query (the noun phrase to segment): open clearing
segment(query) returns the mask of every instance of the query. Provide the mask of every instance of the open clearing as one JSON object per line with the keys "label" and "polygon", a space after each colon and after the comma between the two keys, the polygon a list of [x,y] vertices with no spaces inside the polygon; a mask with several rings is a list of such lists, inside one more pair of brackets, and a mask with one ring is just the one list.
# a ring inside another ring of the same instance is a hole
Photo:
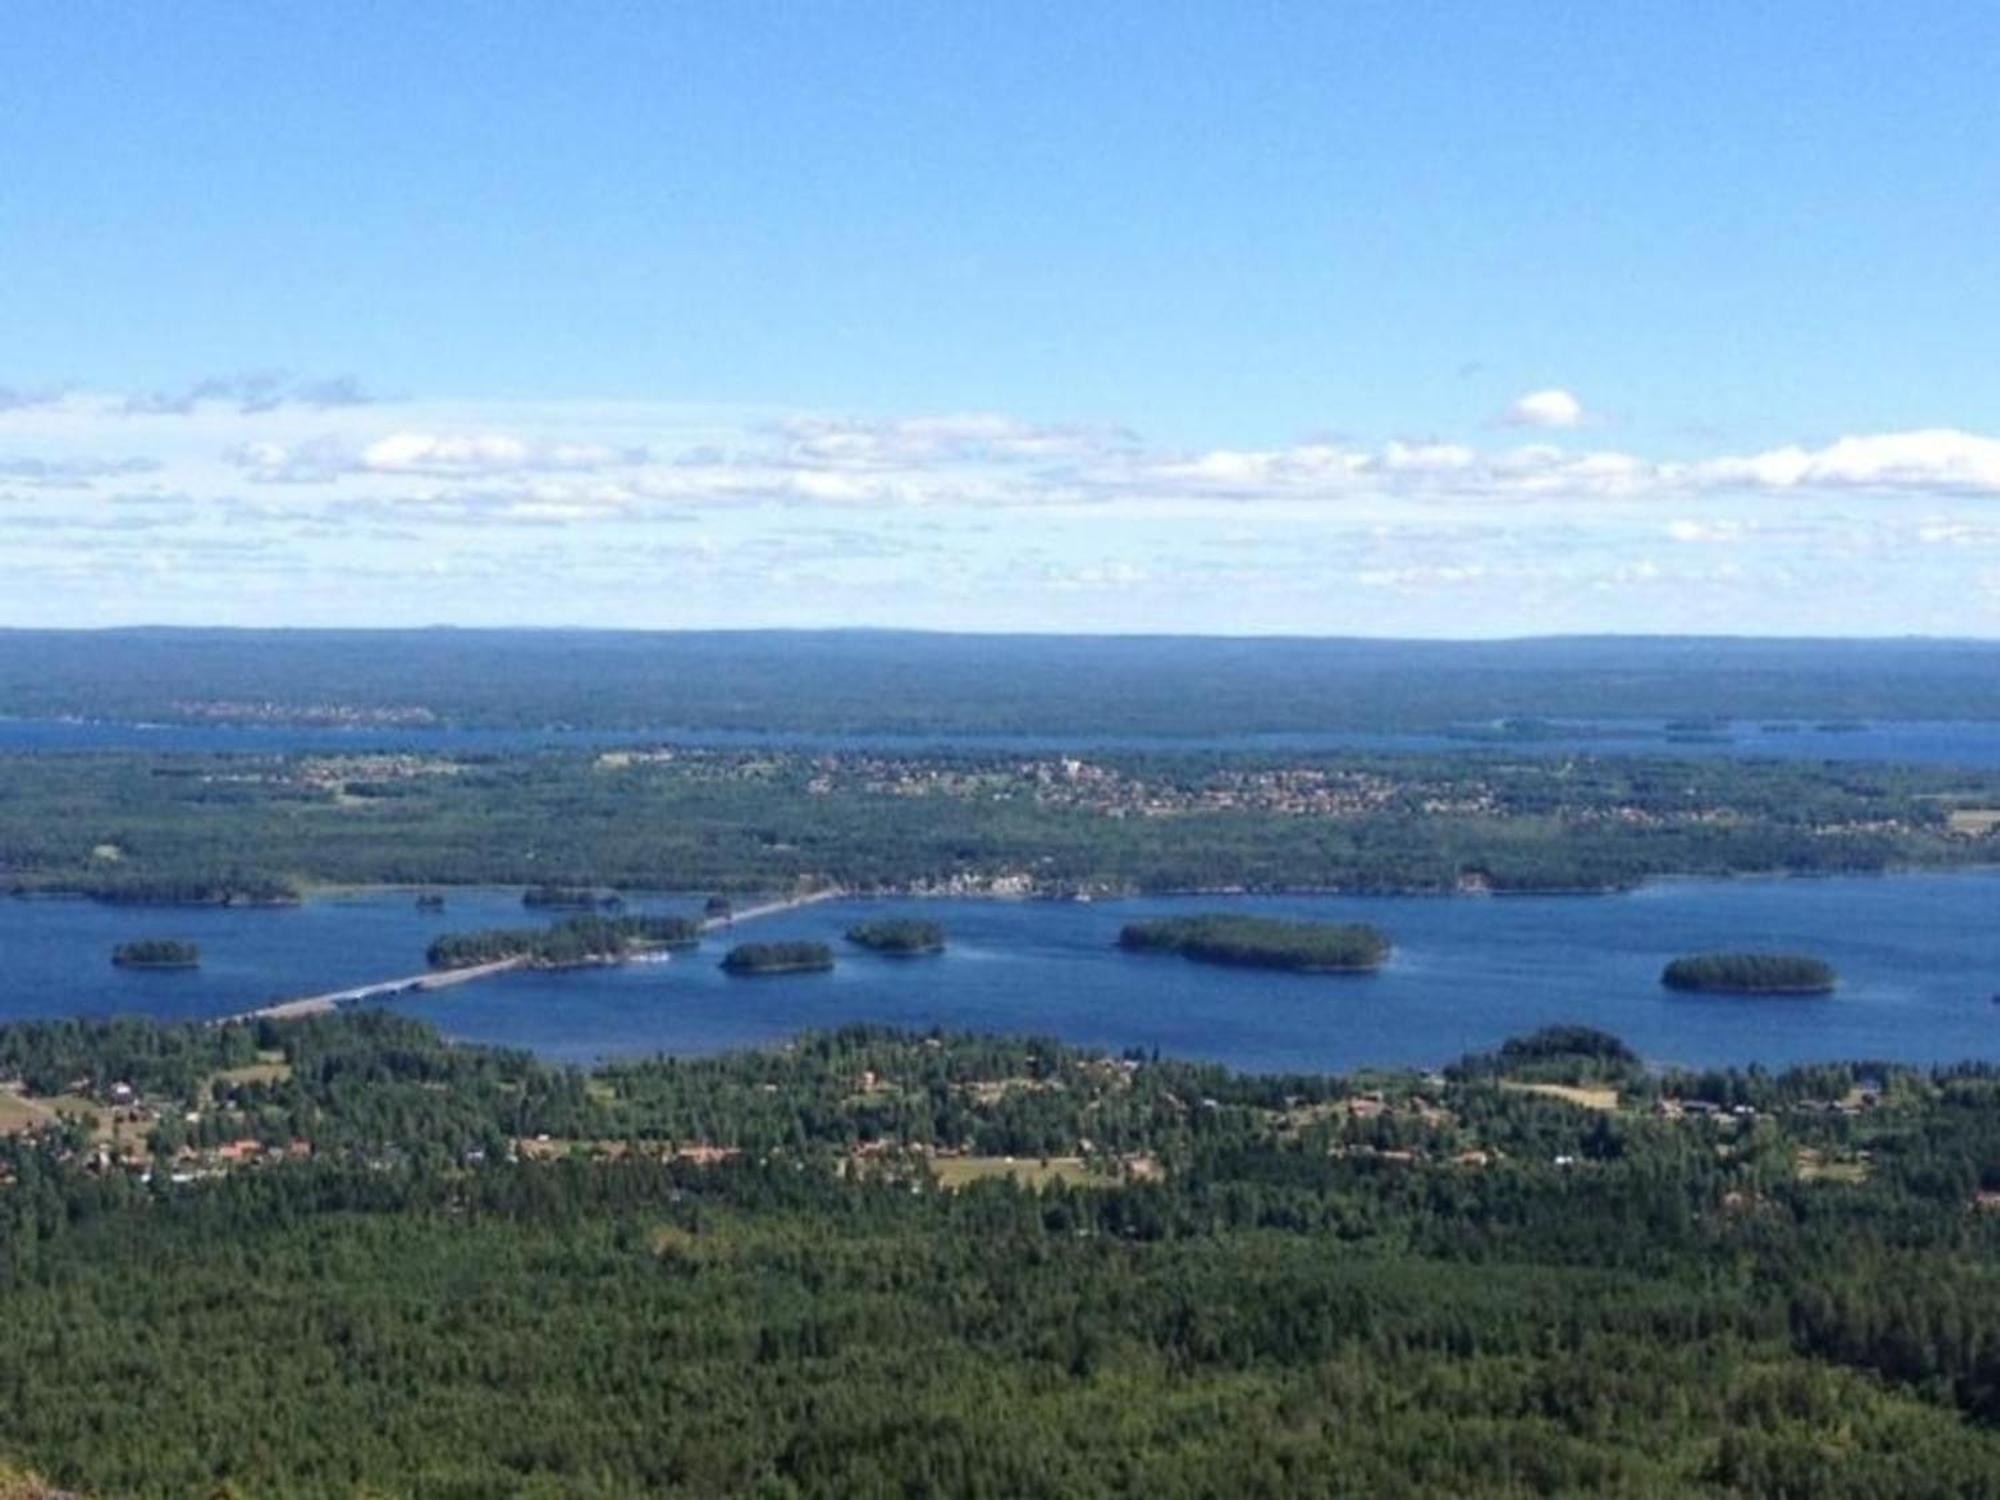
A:
{"label": "open clearing", "polygon": [[57,1119],[90,1121],[93,1140],[102,1144],[118,1144],[128,1134],[135,1140],[142,1140],[151,1124],[123,1126],[114,1123],[112,1108],[97,1100],[70,1094],[41,1097],[26,1096],[14,1087],[0,1088],[0,1136],[45,1127]]}
{"label": "open clearing", "polygon": [[1863,1159],[1829,1160],[1819,1150],[1801,1147],[1797,1150],[1794,1158],[1797,1175],[1801,1181],[1833,1182],[1858,1184],[1868,1180],[1869,1164]]}
{"label": "open clearing", "polygon": [[1614,1088],[1603,1086],[1574,1086],[1551,1083],[1510,1081],[1503,1082],[1502,1087],[1509,1090],[1534,1094],[1565,1101],[1583,1108],[1604,1112],[1617,1111],[1620,1097]]}
{"label": "open clearing", "polygon": [[954,1191],[981,1180],[1013,1177],[1022,1186],[1038,1191],[1057,1180],[1071,1185],[1102,1184],[1113,1180],[1104,1173],[1094,1169],[1080,1157],[1018,1158],[1000,1156],[935,1158],[931,1163],[932,1170],[941,1186]]}
{"label": "open clearing", "polygon": [[218,1071],[210,1081],[234,1085],[246,1085],[265,1084],[285,1081],[291,1077],[292,1069],[281,1053],[267,1052],[261,1054],[258,1062]]}
{"label": "open clearing", "polygon": [[51,1120],[52,1112],[38,1101],[28,1099],[12,1089],[0,1089],[0,1135],[15,1134],[38,1128]]}

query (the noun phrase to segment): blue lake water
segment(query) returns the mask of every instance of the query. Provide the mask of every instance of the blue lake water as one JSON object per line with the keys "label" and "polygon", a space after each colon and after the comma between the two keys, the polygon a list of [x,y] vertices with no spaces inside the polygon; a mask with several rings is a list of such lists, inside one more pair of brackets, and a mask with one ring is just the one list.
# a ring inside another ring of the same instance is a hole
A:
{"label": "blue lake water", "polygon": [[[947,924],[953,946],[941,958],[896,960],[846,949],[834,974],[731,979],[715,967],[729,934],[664,964],[505,976],[392,1003],[465,1040],[514,1045],[566,1060],[661,1052],[691,1055],[776,1042],[802,1031],[856,1021],[1050,1035],[1111,1050],[1134,1046],[1256,1070],[1345,1070],[1364,1064],[1435,1065],[1549,1022],[1584,1022],[1619,1034],[1655,1063],[1784,1065],[1813,1059],[2000,1060],[2000,871],[1809,880],[1667,881],[1617,896],[1524,898],[1320,897],[1137,900],[1095,904],[966,902],[834,902],[746,925],[736,937],[829,939],[863,915],[916,909]],[[456,892],[445,913],[419,913],[407,892],[367,892],[278,910],[126,909],[69,900],[0,902],[0,1019],[129,1013],[176,1019],[225,1015],[274,999],[419,972],[425,945],[441,930],[534,922],[512,891]],[[1317,977],[1214,968],[1167,957],[1125,955],[1112,945],[1121,923],[1141,916],[1222,906],[1277,915],[1376,922],[1397,940],[1395,960],[1374,977]],[[1661,964],[1679,952],[1718,947],[1801,949],[1828,958],[1844,976],[1840,992],[1822,1000],[1673,995],[1656,983]],[[184,936],[203,946],[198,973],[115,971],[110,946],[132,936]],[[664,896],[633,902],[637,909],[690,910],[693,903]]]}
{"label": "blue lake water", "polygon": [[100,750],[255,753],[351,753],[375,750],[468,754],[669,743],[708,748],[758,747],[909,753],[945,751],[1033,754],[1055,751],[1245,751],[1271,753],[1501,751],[1510,756],[1587,754],[1826,761],[1874,761],[2000,768],[2000,722],[1882,722],[1831,730],[1808,723],[1777,725],[1737,722],[1712,733],[1674,734],[1662,722],[1604,721],[1550,725],[1530,735],[1350,732],[1245,734],[1220,737],[818,734],[683,729],[617,730],[267,726],[220,724],[151,724],[110,721],[0,717],[0,753],[55,753]]}

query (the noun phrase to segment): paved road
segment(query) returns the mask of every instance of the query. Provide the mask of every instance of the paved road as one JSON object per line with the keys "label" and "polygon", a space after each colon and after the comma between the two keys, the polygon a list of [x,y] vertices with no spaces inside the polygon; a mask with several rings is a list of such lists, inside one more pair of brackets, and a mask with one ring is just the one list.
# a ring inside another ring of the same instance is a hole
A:
{"label": "paved road", "polygon": [[337,991],[279,1002],[219,1019],[218,1023],[264,1019],[293,1019],[327,1012],[348,1004],[405,993],[435,990],[469,982],[520,967],[526,960],[518,956],[483,964],[446,970],[428,971],[418,975],[367,984]]}
{"label": "paved road", "polygon": [[[435,971],[279,1002],[218,1019],[216,1024],[271,1019],[294,1019],[326,1013],[345,1005],[407,993],[424,992],[466,983],[521,967],[527,961],[519,956],[479,965]],[[742,908],[727,917],[707,918],[700,925],[704,933],[720,930],[840,897],[844,892],[835,886]]]}
{"label": "paved road", "polygon": [[731,916],[709,918],[700,923],[704,932],[714,931],[761,918],[776,915],[841,897],[846,893],[838,887],[827,887],[807,893],[774,900],[733,912]]}

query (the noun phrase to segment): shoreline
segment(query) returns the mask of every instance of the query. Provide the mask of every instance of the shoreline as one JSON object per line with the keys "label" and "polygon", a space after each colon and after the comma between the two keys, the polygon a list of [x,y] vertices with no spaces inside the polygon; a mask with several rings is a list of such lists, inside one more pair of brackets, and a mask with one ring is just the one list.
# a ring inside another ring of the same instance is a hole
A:
{"label": "shoreline", "polygon": [[[886,886],[869,888],[823,887],[802,898],[792,897],[740,909],[731,916],[699,918],[703,931],[726,929],[731,923],[834,899],[857,901],[982,901],[1084,905],[1153,900],[1232,899],[1454,900],[1591,899],[1632,895],[1660,887],[1709,882],[1818,882],[1840,880],[1878,880],[1924,876],[2000,876],[2000,858],[1975,861],[1895,864],[1877,869],[1827,870],[1668,871],[1649,874],[1629,884],[1506,888],[1420,885],[1358,888],[1343,885],[1199,886],[1111,890],[951,889]],[[105,899],[82,890],[52,887],[8,889],[0,897],[21,902],[79,901],[116,910],[293,911],[313,901],[426,892],[439,894],[509,892],[522,888],[510,883],[475,881],[453,884],[386,882],[299,882],[297,899],[277,901],[140,902]],[[608,887],[627,899],[704,900],[715,891],[633,885]]]}

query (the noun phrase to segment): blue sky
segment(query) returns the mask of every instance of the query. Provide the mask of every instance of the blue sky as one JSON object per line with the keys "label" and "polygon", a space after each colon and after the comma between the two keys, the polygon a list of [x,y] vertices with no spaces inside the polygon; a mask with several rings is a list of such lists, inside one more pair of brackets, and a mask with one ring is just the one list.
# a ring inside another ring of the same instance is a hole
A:
{"label": "blue sky", "polygon": [[2000,634],[1999,112],[1990,106],[2000,15],[1991,5],[626,5],[81,6],[30,2],[7,10],[0,142],[0,622],[899,624],[962,628],[1501,634],[1578,629]]}

